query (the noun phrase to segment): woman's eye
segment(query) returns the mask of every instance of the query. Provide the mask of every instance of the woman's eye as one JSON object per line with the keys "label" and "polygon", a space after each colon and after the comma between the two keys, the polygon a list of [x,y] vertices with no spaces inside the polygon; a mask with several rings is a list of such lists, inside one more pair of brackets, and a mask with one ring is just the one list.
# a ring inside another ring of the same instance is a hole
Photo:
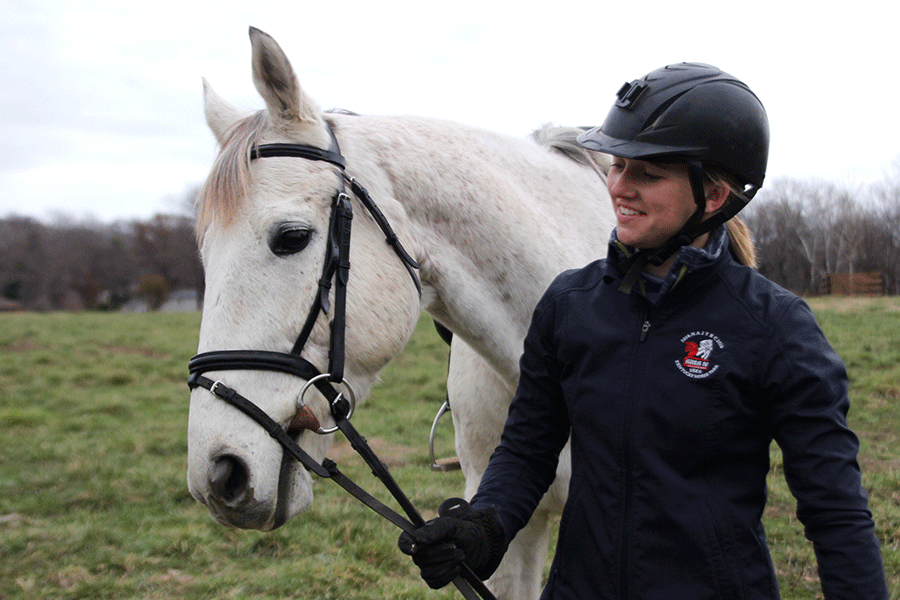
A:
{"label": "woman's eye", "polygon": [[278,256],[287,256],[298,253],[305,249],[311,238],[311,230],[299,227],[282,227],[277,230],[270,243],[271,251]]}

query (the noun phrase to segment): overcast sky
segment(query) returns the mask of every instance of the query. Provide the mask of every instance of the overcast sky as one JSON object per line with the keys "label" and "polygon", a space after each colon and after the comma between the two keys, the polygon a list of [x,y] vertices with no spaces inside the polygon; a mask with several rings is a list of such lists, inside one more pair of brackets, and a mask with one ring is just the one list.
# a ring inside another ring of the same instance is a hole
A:
{"label": "overcast sky", "polygon": [[548,122],[563,125],[592,125],[601,122],[621,84],[666,64],[688,60],[711,63],[744,80],[768,107],[772,137],[768,177],[816,178],[852,186],[900,171],[900,77],[896,76],[897,22],[891,3],[880,0],[832,3],[806,1],[698,2],[498,1],[246,0],[123,2],[119,0],[2,0],[0,16],[0,217],[16,214],[47,220],[63,218],[110,220],[140,218],[177,210],[187,192],[203,182],[217,151],[202,114],[202,77],[206,77],[218,93],[248,111],[263,107],[251,81],[248,25],[269,32],[288,53],[304,89],[324,108],[342,108],[369,114],[413,114],[445,118],[521,136]]}

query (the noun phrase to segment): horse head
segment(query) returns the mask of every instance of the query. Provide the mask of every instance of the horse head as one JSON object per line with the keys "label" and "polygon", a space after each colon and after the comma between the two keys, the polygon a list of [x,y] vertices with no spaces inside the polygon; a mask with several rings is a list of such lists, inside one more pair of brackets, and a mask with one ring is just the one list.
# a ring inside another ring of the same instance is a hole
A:
{"label": "horse head", "polygon": [[[253,81],[267,108],[248,115],[222,99],[204,82],[205,118],[222,148],[200,195],[197,231],[205,270],[206,288],[199,339],[200,355],[217,352],[258,351],[297,355],[323,373],[329,370],[336,288],[327,267],[334,239],[334,205],[339,197],[356,206],[360,199],[348,192],[334,133],[317,107],[301,89],[290,62],[276,42],[265,33],[251,28]],[[192,390],[188,431],[188,484],[192,495],[207,506],[217,522],[243,528],[270,530],[309,508],[313,498],[311,477],[298,463],[284,459],[281,446],[260,426],[201,386]],[[341,376],[358,397],[366,396],[379,370],[404,347],[420,313],[420,299],[405,266],[385,240],[374,219],[360,209],[352,220],[345,307],[345,361]],[[245,369],[212,364],[204,374],[247,397],[299,441],[301,448],[320,462],[331,445],[332,438],[296,428],[299,396],[307,380],[275,369]],[[326,399],[312,390],[302,400],[325,428],[331,420]],[[262,152],[263,148],[305,148],[301,155]]]}

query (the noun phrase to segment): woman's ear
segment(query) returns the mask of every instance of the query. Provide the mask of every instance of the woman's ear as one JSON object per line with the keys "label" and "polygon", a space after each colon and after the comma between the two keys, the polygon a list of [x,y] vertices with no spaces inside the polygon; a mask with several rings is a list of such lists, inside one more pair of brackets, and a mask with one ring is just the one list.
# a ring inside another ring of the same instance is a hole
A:
{"label": "woman's ear", "polygon": [[705,211],[707,215],[714,213],[723,207],[730,194],[730,190],[727,185],[720,183],[716,183],[707,186],[706,193],[706,207]]}

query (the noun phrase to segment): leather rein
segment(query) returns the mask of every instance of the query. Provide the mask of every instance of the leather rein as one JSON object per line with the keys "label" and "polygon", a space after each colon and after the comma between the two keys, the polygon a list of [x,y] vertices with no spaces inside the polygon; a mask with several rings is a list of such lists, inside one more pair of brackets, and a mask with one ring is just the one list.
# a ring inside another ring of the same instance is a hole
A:
{"label": "leather rein", "polygon": [[[316,475],[332,480],[361,502],[404,531],[411,532],[426,522],[395,481],[388,469],[350,422],[356,401],[353,391],[343,376],[345,359],[346,291],[350,266],[349,257],[351,224],[353,213],[351,198],[347,193],[345,183],[374,219],[412,278],[420,296],[422,289],[417,273],[419,266],[403,247],[389,223],[364,187],[345,173],[345,162],[332,129],[327,124],[332,146],[327,150],[307,145],[272,143],[253,147],[249,156],[251,160],[272,157],[291,157],[330,163],[338,168],[340,187],[333,198],[324,266],[312,307],[293,347],[289,353],[256,350],[216,351],[201,353],[190,359],[188,385],[192,390],[200,386],[254,420],[291,456]],[[328,434],[340,430],[405,512],[406,517],[387,506],[344,475],[335,462],[327,458],[320,464],[301,448],[292,434],[251,401],[221,381],[204,376],[205,371],[258,370],[281,372],[307,380],[297,400],[298,411],[289,428],[307,429],[319,434]],[[301,354],[318,316],[332,312],[328,371],[324,374]],[[463,565],[462,574],[452,581],[467,600],[493,600],[494,596],[467,566]],[[312,385],[328,400],[335,427],[325,430],[303,399]],[[334,307],[330,301],[332,281],[334,286]]]}

